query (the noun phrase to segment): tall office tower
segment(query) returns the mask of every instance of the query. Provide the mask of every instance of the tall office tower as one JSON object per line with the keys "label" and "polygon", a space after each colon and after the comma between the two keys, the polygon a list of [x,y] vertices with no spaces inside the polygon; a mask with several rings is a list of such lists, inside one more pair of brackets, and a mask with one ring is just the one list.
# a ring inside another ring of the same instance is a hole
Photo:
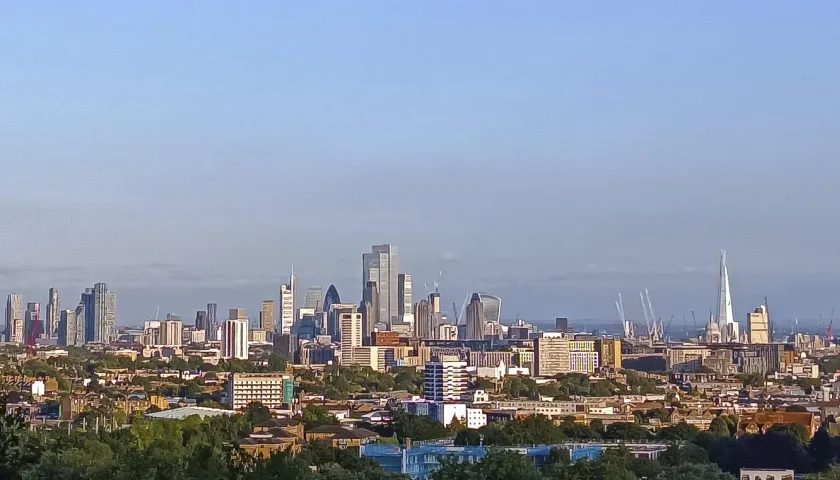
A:
{"label": "tall office tower", "polygon": [[415,336],[421,339],[432,339],[436,337],[435,327],[432,318],[431,305],[427,300],[423,299],[415,307]]}
{"label": "tall office tower", "polygon": [[275,332],[276,323],[275,316],[275,302],[272,300],[266,300],[262,302],[262,308],[260,314],[260,329],[270,332]]}
{"label": "tall office tower", "polygon": [[429,294],[429,301],[430,305],[431,313],[435,314],[435,313],[439,314],[441,311],[440,294],[436,292]]}
{"label": "tall office tower", "polygon": [[[294,297],[294,287],[285,284],[280,286],[280,321],[278,327],[278,333],[285,334],[291,334],[296,318],[295,319],[296,313]],[[295,280],[293,276],[291,280]]]}
{"label": "tall office tower", "polygon": [[484,310],[479,294],[476,293],[472,296],[470,304],[466,308],[466,335],[465,339],[470,340],[480,340],[484,338],[484,327],[485,323]]}
{"label": "tall office tower", "polygon": [[431,362],[426,362],[424,370],[424,398],[430,401],[439,402],[460,400],[462,395],[467,391],[469,378],[469,374],[467,370],[467,362],[461,360],[457,355],[443,355]]}
{"label": "tall office tower", "polygon": [[563,373],[569,373],[571,369],[569,340],[557,334],[545,334],[534,340],[534,375],[543,377],[552,376]]}
{"label": "tall office tower", "polygon": [[92,288],[87,288],[81,296],[80,305],[84,314],[84,321],[85,325],[84,332],[84,343],[95,342],[95,311],[94,292]]}
{"label": "tall office tower", "polygon": [[248,320],[246,311],[243,309],[229,309],[229,319],[222,324],[221,353],[222,358],[248,360]]}
{"label": "tall office tower", "polygon": [[379,320],[383,323],[389,325],[399,317],[399,305],[403,300],[398,297],[398,250],[396,246],[384,244],[372,246],[372,253],[363,253],[363,277],[362,282],[363,290],[371,280],[377,284],[380,299],[379,310]]}
{"label": "tall office tower", "polygon": [[721,250],[719,278],[717,322],[723,338],[723,343],[737,342],[740,336],[739,326],[734,318],[732,305],[727,263],[727,258],[725,250]]}
{"label": "tall office tower", "polygon": [[376,325],[382,322],[380,303],[381,298],[379,294],[377,282],[371,281],[366,284],[363,295],[364,317],[363,334],[368,340]]}
{"label": "tall office tower", "polygon": [[44,326],[41,320],[40,309],[40,304],[29,302],[25,312],[24,330],[25,328],[24,341],[28,343],[28,339],[34,337],[38,339],[43,332]]}
{"label": "tall office tower", "polygon": [[194,326],[195,330],[208,330],[208,315],[207,311],[203,311],[199,310],[196,314]]}
{"label": "tall office tower", "polygon": [[337,303],[335,304],[331,304],[328,312],[322,312],[326,317],[326,331],[321,333],[330,335],[332,341],[339,342],[341,338],[341,332],[340,315],[344,313],[361,313],[356,305],[352,304],[345,304]]}
{"label": "tall office tower", "polygon": [[23,300],[21,295],[17,294],[10,294],[7,299],[5,314],[6,328],[6,340],[11,342],[24,343],[24,319]]}
{"label": "tall office tower", "polygon": [[46,332],[49,338],[57,338],[58,326],[61,312],[58,292],[56,288],[49,288],[49,300],[47,305],[46,328]]}
{"label": "tall office tower", "polygon": [[564,317],[557,317],[555,320],[555,331],[560,332],[564,332],[568,331],[568,318]]}
{"label": "tall office tower", "polygon": [[83,301],[85,305],[85,339],[86,343],[90,342],[101,343],[110,343],[116,338],[115,321],[115,295],[109,291],[107,284],[103,283],[96,283],[92,289],[87,289],[83,295]]}
{"label": "tall office tower", "polygon": [[406,315],[411,315],[413,312],[413,307],[412,284],[411,275],[407,274],[398,274],[398,297],[399,301],[398,310],[398,316],[401,321],[405,322]]}
{"label": "tall office tower", "polygon": [[769,325],[769,318],[766,306],[764,305],[759,305],[753,312],[748,314],[748,323],[749,335],[748,337],[749,343],[756,344],[770,344]]}
{"label": "tall office tower", "polygon": [[474,295],[478,295],[482,303],[484,311],[485,321],[492,323],[499,323],[501,316],[501,298],[494,295],[480,292]]}
{"label": "tall office tower", "polygon": [[363,342],[362,337],[362,315],[359,313],[340,313],[339,320],[341,333],[340,337],[341,341],[341,365],[352,365],[355,361],[354,353],[356,347],[361,347]]}
{"label": "tall office tower", "polygon": [[217,303],[207,303],[207,316],[206,327],[209,332],[207,336],[208,340],[212,339],[215,340],[219,326],[217,314]]}
{"label": "tall office tower", "polygon": [[335,286],[336,285],[330,285],[324,298],[322,310],[324,312],[330,312],[331,308],[331,305],[341,303],[340,297]]}
{"label": "tall office tower", "polygon": [[307,289],[304,304],[302,308],[306,309],[310,309],[317,313],[318,312],[322,311],[323,287],[319,286],[312,286]]}
{"label": "tall office tower", "polygon": [[181,346],[183,342],[183,322],[176,316],[168,316],[167,320],[160,322],[160,345],[163,346],[172,347]]}
{"label": "tall office tower", "polygon": [[76,344],[76,314],[75,310],[63,310],[60,314],[59,324],[57,338],[57,344],[60,346],[81,346]]}

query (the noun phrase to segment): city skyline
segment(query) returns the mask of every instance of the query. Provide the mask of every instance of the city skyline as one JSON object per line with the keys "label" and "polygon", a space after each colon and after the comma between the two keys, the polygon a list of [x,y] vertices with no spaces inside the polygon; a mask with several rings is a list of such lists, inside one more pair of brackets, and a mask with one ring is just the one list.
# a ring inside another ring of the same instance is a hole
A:
{"label": "city skyline", "polygon": [[[505,301],[507,307],[501,317],[502,323],[512,324],[518,315],[526,321],[536,322],[540,324],[549,324],[558,316],[570,316],[572,323],[578,322],[583,324],[595,322],[609,324],[614,322],[619,325],[618,318],[612,309],[605,309],[601,304],[595,304],[593,310],[608,310],[602,315],[587,315],[575,316],[559,310],[554,313],[548,313],[549,318],[539,317],[533,317],[522,315],[521,310],[517,308],[516,313],[512,313],[513,308]],[[192,317],[199,311],[206,310],[206,304],[197,305],[195,310],[181,311],[157,304],[151,298],[147,304],[143,299],[137,299],[149,310],[154,303],[154,311],[145,316],[136,314],[137,308],[124,313],[122,306],[117,316],[117,326],[121,327],[141,324],[146,321],[164,313],[172,313],[182,316]],[[748,304],[744,302],[745,295],[739,295],[737,289],[731,295],[729,306],[733,311],[733,318],[740,326],[743,332],[746,326],[746,316],[764,302],[764,296],[759,293],[750,295],[754,303]],[[792,324],[795,318],[799,318],[799,323],[803,327],[825,326],[827,312],[831,310],[829,306],[822,311],[818,309],[810,317],[806,315],[790,315],[785,312],[772,311],[778,316],[782,317],[777,325],[782,331],[788,329],[788,324]],[[218,301],[214,299],[213,303],[224,303],[223,308],[240,308],[244,307],[248,310],[257,313],[249,317],[254,327],[259,325],[259,312],[265,299],[255,302],[248,300],[242,301],[238,300]],[[728,265],[721,264],[715,273],[718,289],[712,294],[716,295],[714,305],[706,308],[716,314],[715,308],[720,308],[723,273],[726,269],[726,284],[729,279]],[[228,293],[233,293],[240,298],[256,298],[261,296],[255,292],[270,291],[269,287],[256,286],[252,287],[232,287]],[[442,313],[448,317],[450,322],[454,321],[453,312],[445,306],[454,302],[458,305],[464,300],[457,295],[451,296],[444,287],[444,299],[442,303]],[[296,304],[302,308],[305,304],[307,294],[312,296],[314,292],[324,293],[323,287],[309,287],[303,292],[296,288]],[[634,308],[634,304],[630,303],[627,318],[635,323],[637,327],[643,326],[644,321],[641,309]],[[669,316],[667,305],[673,304],[665,299],[661,299],[657,290],[655,304],[658,317]],[[414,304],[427,297],[432,290],[430,284],[424,283],[423,289],[413,294]],[[16,291],[11,292],[22,296],[25,306],[33,298],[38,298],[41,305],[46,308],[42,299],[49,296],[29,295],[25,293],[21,294]],[[495,292],[491,294],[483,292],[479,294],[484,298],[495,302],[496,297],[503,299],[505,295]],[[54,290],[55,295],[66,290],[62,288],[51,287],[42,289],[49,292]],[[275,318],[279,329],[281,310],[277,307]],[[225,295],[226,288],[213,289],[209,288],[223,293],[218,297],[225,298],[232,298]],[[692,310],[703,313],[702,309],[687,307],[682,313]],[[724,252],[720,259],[722,264],[727,259]],[[485,310],[489,311],[493,307],[485,302]],[[42,328],[46,327],[46,319],[42,313],[43,324]],[[771,297],[770,303],[773,309],[777,308]],[[353,291],[352,287],[346,286],[347,291]],[[471,294],[467,293],[465,298],[469,300]],[[360,301],[361,297],[352,301],[356,302]],[[440,274],[434,281],[440,280]],[[107,288],[112,289],[110,282]],[[285,277],[287,285],[289,277]],[[468,293],[476,289],[468,289]],[[314,295],[310,302],[314,303]],[[707,284],[705,290],[710,290]],[[703,293],[709,296],[709,291]],[[275,305],[281,305],[276,300]],[[123,295],[120,295],[122,304]],[[664,304],[666,308],[659,307]],[[318,309],[322,304],[318,303]],[[819,318],[820,314],[825,318]],[[465,322],[462,317],[461,323]]]}
{"label": "city skyline", "polygon": [[[218,1],[199,9],[153,2],[82,9],[62,4],[46,7],[18,1],[5,8],[0,27],[11,41],[4,53],[0,126],[5,181],[0,197],[0,289],[47,305],[47,289],[54,285],[74,307],[76,292],[101,280],[120,294],[120,324],[140,322],[160,308],[189,318],[208,301],[257,310],[262,299],[275,299],[293,261],[300,274],[299,287],[334,284],[348,299],[360,293],[359,254],[378,241],[400,246],[399,270],[411,274],[415,298],[440,278],[444,312],[470,292],[487,291],[504,299],[503,319],[612,318],[615,293],[650,289],[660,315],[715,311],[716,251],[728,249],[734,313],[739,322],[766,296],[778,320],[813,319],[830,311],[840,288],[840,256],[835,255],[833,219],[840,215],[832,181],[840,174],[836,128],[838,63],[830,62],[838,3],[819,1],[805,5],[770,1],[759,12],[745,4],[656,5],[537,2],[521,5],[492,0],[478,12],[468,4],[336,4],[324,7],[255,2],[233,14]],[[638,309],[627,304],[628,317],[639,322]]]}

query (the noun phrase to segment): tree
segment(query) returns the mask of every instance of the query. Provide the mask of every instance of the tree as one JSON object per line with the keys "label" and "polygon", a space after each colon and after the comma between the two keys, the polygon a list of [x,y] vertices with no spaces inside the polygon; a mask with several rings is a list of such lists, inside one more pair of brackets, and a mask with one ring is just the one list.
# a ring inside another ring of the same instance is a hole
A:
{"label": "tree", "polygon": [[454,445],[480,445],[482,442],[482,435],[476,430],[469,429],[465,429],[458,432],[454,440]]}
{"label": "tree", "polygon": [[664,428],[658,433],[658,439],[665,440],[692,441],[697,437],[699,430],[694,426],[681,421],[680,423]]}
{"label": "tree", "polygon": [[804,445],[808,443],[810,435],[806,428],[800,424],[788,424],[784,425],[776,425],[770,428],[768,431],[785,433],[793,437],[800,445]]}
{"label": "tree", "polygon": [[717,417],[712,420],[709,428],[709,432],[715,435],[722,437],[730,437],[730,430],[728,424],[723,418]]}
{"label": "tree", "polygon": [[692,443],[688,443],[684,445],[672,445],[658,457],[658,461],[664,466],[679,466],[687,463],[702,464],[709,462],[709,454],[705,449]]}
{"label": "tree", "polygon": [[835,458],[835,452],[832,440],[825,428],[820,428],[815,434],[810,443],[808,449],[810,456],[814,459],[816,471],[825,471]]}
{"label": "tree", "polygon": [[820,473],[814,473],[809,475],[805,477],[805,480],[840,480],[840,466],[834,466],[824,472]]}
{"label": "tree", "polygon": [[286,370],[287,366],[287,359],[281,354],[277,352],[272,352],[269,356],[267,362],[267,370],[270,372],[282,372]]}
{"label": "tree", "polygon": [[645,440],[650,438],[650,434],[647,429],[638,425],[631,423],[618,422],[608,425],[606,428],[603,436],[607,439],[624,440]]}
{"label": "tree", "polygon": [[467,428],[463,421],[454,415],[447,428],[451,436],[452,435],[457,435],[461,431]]}
{"label": "tree", "polygon": [[243,414],[250,424],[257,424],[271,419],[271,414],[269,409],[259,402],[254,401],[249,403],[243,410]]}
{"label": "tree", "polygon": [[419,441],[446,438],[450,435],[448,430],[444,427],[442,423],[429,416],[420,416],[401,411],[397,411],[392,414],[392,426],[394,430],[401,442],[408,438]]}
{"label": "tree", "polygon": [[733,476],[720,470],[719,466],[708,464],[683,464],[678,466],[666,467],[654,478],[657,480],[736,480]]}
{"label": "tree", "polygon": [[[22,474],[25,468],[36,463],[44,449],[36,437],[31,436],[21,415],[5,414],[0,417],[0,478],[12,480],[22,479]],[[6,401],[1,399],[0,406],[6,412]]]}

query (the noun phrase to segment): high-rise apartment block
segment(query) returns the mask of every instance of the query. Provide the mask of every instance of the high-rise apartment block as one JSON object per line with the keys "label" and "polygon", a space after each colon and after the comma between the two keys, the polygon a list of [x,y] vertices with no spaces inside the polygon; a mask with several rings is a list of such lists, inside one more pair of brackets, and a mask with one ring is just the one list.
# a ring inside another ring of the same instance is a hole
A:
{"label": "high-rise apartment block", "polygon": [[24,313],[22,296],[18,294],[10,294],[7,299],[5,314],[6,328],[6,338],[8,342],[24,343]]}
{"label": "high-rise apartment block", "polygon": [[770,344],[769,316],[765,305],[759,305],[753,312],[749,313],[747,321],[749,334],[748,339],[750,343],[759,344]]}
{"label": "high-rise apartment block", "polygon": [[469,378],[466,361],[462,361],[458,356],[450,356],[442,355],[434,361],[425,363],[424,374],[424,398],[433,402],[454,401],[460,400],[462,395],[467,391]]}
{"label": "high-rise apartment block", "polygon": [[275,302],[272,300],[267,300],[262,302],[262,307],[259,320],[260,322],[260,329],[268,331],[273,333],[275,330]]}
{"label": "high-rise apartment block", "polygon": [[534,375],[544,377],[571,372],[570,361],[570,357],[569,340],[560,335],[544,333],[543,336],[534,340]]}
{"label": "high-rise apartment block", "polygon": [[60,313],[61,315],[58,291],[56,288],[49,288],[49,298],[47,306],[46,319],[46,333],[49,338],[57,338],[58,332],[58,326],[60,319]]}
{"label": "high-rise apartment block", "polygon": [[183,322],[177,317],[170,316],[165,320],[160,322],[159,345],[170,347],[181,346],[183,342]]}
{"label": "high-rise apartment block", "polygon": [[232,373],[228,378],[226,386],[226,398],[233,410],[241,410],[253,402],[258,402],[270,409],[279,409],[292,403],[294,399],[294,381],[290,375],[275,373]]}
{"label": "high-rise apartment block", "polygon": [[571,340],[568,342],[569,350],[569,371],[576,373],[593,373],[599,369],[600,365],[599,359],[600,355],[596,348],[596,344],[595,340]]}
{"label": "high-rise apartment block", "polygon": [[82,296],[85,310],[85,339],[86,343],[92,342],[99,343],[109,343],[116,338],[115,307],[115,295],[109,291],[107,283],[96,283],[92,289],[87,289]]}
{"label": "high-rise apartment block", "polygon": [[465,339],[470,340],[480,340],[484,339],[485,312],[479,294],[476,293],[472,296],[470,304],[466,307],[466,335]]}
{"label": "high-rise apartment block", "polygon": [[555,320],[555,332],[567,332],[569,329],[569,325],[568,318],[564,317],[557,317]]}
{"label": "high-rise apartment block", "polygon": [[58,346],[82,346],[84,343],[84,318],[83,309],[81,317],[78,315],[76,310],[67,309],[60,312],[60,316],[58,332]]}
{"label": "high-rise apartment block", "polygon": [[249,337],[248,330],[248,321],[245,309],[231,309],[229,312],[229,319],[222,324],[221,341],[221,358],[231,359],[248,360],[248,341]]}
{"label": "high-rise apartment block", "polygon": [[341,365],[351,365],[355,363],[355,348],[363,346],[362,317],[362,313],[340,313],[339,317],[341,345]]}
{"label": "high-rise apartment block", "polygon": [[413,305],[412,284],[411,275],[407,274],[398,274],[398,297],[399,301],[398,310],[398,316],[401,322],[408,322],[406,317],[411,315],[413,312]]}
{"label": "high-rise apartment block", "polygon": [[363,273],[362,284],[363,290],[367,288],[367,282],[376,282],[380,300],[379,305],[379,321],[389,325],[399,318],[399,305],[403,300],[399,298],[398,285],[398,250],[396,246],[385,244],[372,246],[372,252],[363,254]]}
{"label": "high-rise apartment block", "polygon": [[294,273],[290,278],[290,284],[281,285],[280,290],[280,321],[278,327],[279,334],[291,334],[295,322],[296,310],[294,298]]}

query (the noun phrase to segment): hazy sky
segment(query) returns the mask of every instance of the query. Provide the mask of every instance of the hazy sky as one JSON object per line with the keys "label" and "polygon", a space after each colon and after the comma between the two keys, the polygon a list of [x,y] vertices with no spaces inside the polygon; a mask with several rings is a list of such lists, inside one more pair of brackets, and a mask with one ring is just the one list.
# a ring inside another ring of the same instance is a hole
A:
{"label": "hazy sky", "polygon": [[767,294],[776,317],[814,318],[840,304],[840,204],[836,190],[840,176],[840,35],[838,2],[632,2],[485,1],[173,2],[0,2],[0,292],[17,291],[33,301],[58,285],[65,307],[74,306],[83,287],[104,280],[117,294],[119,324],[136,323],[160,309],[190,317],[209,300],[257,313],[260,299],[273,298],[293,262],[301,285],[335,283],[343,299],[357,301],[361,290],[361,255],[373,242],[398,244],[402,270],[414,275],[417,297],[442,269],[443,304],[459,303],[467,291],[483,290],[503,296],[503,318],[615,318],[614,296],[623,291],[628,312],[639,318],[637,291],[648,286],[658,314],[677,315],[714,308],[719,249],[728,250],[736,314],[739,319]]}

